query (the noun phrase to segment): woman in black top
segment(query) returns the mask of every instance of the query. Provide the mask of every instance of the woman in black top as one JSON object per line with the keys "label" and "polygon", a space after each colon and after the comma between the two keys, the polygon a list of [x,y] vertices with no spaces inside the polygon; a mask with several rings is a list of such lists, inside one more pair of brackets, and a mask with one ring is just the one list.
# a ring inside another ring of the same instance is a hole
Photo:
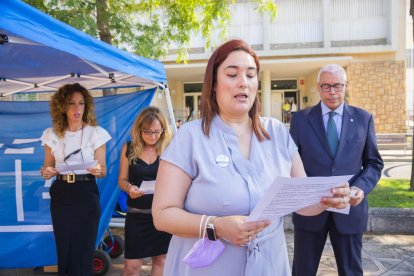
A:
{"label": "woman in black top", "polygon": [[162,275],[164,266],[165,259],[171,235],[155,229],[151,212],[153,196],[153,187],[156,177],[159,164],[159,157],[166,147],[170,139],[167,121],[159,109],[155,107],[147,107],[139,115],[134,124],[131,134],[131,141],[125,144],[123,147],[120,159],[120,169],[118,182],[120,189],[124,190],[128,195],[127,203],[128,208],[125,225],[125,252],[124,271],[123,275],[139,275],[144,258],[152,257],[152,275]]}

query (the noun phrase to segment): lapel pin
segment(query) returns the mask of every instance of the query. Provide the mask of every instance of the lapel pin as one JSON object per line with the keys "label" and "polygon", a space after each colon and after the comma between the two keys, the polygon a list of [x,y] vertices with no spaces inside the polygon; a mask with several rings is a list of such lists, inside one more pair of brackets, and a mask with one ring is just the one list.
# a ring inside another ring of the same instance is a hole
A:
{"label": "lapel pin", "polygon": [[351,124],[354,120],[352,117],[350,120]]}
{"label": "lapel pin", "polygon": [[217,165],[224,168],[225,167],[229,166],[230,161],[229,157],[228,157],[225,155],[221,154],[217,156],[215,161]]}

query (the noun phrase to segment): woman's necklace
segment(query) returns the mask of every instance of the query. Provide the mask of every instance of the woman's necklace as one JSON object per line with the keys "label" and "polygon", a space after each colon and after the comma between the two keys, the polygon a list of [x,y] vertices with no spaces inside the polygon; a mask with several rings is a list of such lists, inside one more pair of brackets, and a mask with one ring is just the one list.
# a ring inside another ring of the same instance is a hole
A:
{"label": "woman's necklace", "polygon": [[155,146],[146,146],[143,148],[149,151],[154,151],[155,150]]}
{"label": "woman's necklace", "polygon": [[148,166],[153,164],[157,159],[158,157],[155,150],[155,146],[150,146],[146,145],[144,148],[144,149],[141,156],[142,156],[141,158]]}
{"label": "woman's necklace", "polygon": [[[83,137],[83,133],[84,127],[83,122],[81,128],[74,132],[74,135],[70,137],[75,137],[77,131],[81,130],[81,136],[79,149],[77,149],[74,151],[65,156],[65,150],[66,146],[65,141],[65,136],[63,139],[63,144],[62,151],[63,155],[63,160],[66,164],[66,160],[70,158],[71,156],[80,152],[83,164],[84,162],[84,160],[82,151]],[[68,131],[70,131],[69,128]],[[67,133],[66,131],[65,134]]]}

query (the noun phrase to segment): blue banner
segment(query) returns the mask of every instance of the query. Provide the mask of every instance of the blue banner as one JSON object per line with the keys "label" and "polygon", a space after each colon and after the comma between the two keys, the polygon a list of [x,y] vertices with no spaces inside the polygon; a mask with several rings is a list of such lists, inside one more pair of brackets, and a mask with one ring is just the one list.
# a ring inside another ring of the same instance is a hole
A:
{"label": "blue banner", "polygon": [[[39,170],[43,163],[44,149],[40,141],[40,137],[44,129],[52,126],[49,110],[49,102],[0,102],[0,243],[2,248],[0,252],[0,268],[26,268],[53,265],[57,263],[53,231],[49,208],[50,204],[49,190],[52,180],[45,181],[40,175]],[[140,92],[95,98],[95,108],[98,124],[107,130],[112,138],[107,144],[107,176],[103,179],[99,179],[98,183],[101,199],[101,208],[102,212],[98,234],[97,244],[99,243],[108,226],[119,195],[119,190],[117,186],[119,165],[119,156],[123,145],[129,137],[130,130],[134,121],[141,110],[149,105],[155,93],[155,89]]]}

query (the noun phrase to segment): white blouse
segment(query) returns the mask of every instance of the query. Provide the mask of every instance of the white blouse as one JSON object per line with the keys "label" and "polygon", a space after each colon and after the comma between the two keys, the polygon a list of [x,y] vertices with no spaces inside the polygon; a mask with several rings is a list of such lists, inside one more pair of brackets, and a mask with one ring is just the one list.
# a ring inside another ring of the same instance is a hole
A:
{"label": "white blouse", "polygon": [[[51,148],[52,154],[55,159],[55,166],[64,165],[72,165],[86,163],[94,160],[94,151],[111,139],[111,137],[106,130],[99,126],[93,126],[87,125],[83,129],[74,132],[66,131],[63,138],[59,138],[54,131],[53,128],[47,128],[43,133],[41,137],[42,145],[47,145]],[[72,173],[80,174],[86,174],[90,172],[84,170],[76,170]],[[70,173],[73,171],[62,171],[61,174]],[[77,153],[72,153],[78,149],[82,149]],[[70,154],[65,163],[64,158],[68,156]]]}

